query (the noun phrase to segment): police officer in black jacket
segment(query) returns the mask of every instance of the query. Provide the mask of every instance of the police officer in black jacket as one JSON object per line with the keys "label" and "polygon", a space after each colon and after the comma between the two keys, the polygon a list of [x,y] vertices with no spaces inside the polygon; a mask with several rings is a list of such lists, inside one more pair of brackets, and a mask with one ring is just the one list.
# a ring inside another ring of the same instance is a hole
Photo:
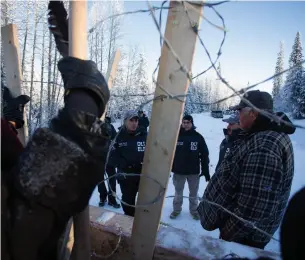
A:
{"label": "police officer in black jacket", "polygon": [[[137,111],[126,111],[124,118],[124,124],[117,137],[116,142],[113,148],[110,159],[110,164],[116,166],[119,173],[123,173],[127,174],[118,178],[122,194],[122,201],[130,205],[135,205],[135,199],[139,188],[140,176],[128,176],[128,174],[140,174],[142,169],[142,164],[144,156],[145,147],[147,134],[143,129],[139,127],[139,119]],[[122,207],[125,214],[130,216],[134,216],[135,208],[129,206],[122,203]]]}
{"label": "police officer in black jacket", "polygon": [[173,207],[174,209],[170,216],[171,219],[175,219],[180,213],[182,209],[183,199],[183,192],[185,181],[187,180],[189,187],[190,194],[189,205],[189,209],[191,214],[195,220],[199,220],[199,216],[197,212],[198,200],[199,178],[204,175],[207,182],[210,180],[209,167],[209,153],[208,148],[202,135],[195,130],[193,119],[191,115],[186,115],[183,119],[177,143],[174,161],[172,169],[173,174],[173,183],[175,187],[175,197],[173,201]]}
{"label": "police officer in black jacket", "polygon": [[[116,208],[120,208],[120,204],[118,203],[117,202],[115,196],[112,195],[112,191],[116,193],[116,178],[112,177],[116,174],[116,170],[115,167],[108,163],[106,167],[106,172],[108,176],[109,180],[107,181],[108,185],[108,193],[105,182],[101,182],[98,186],[98,190],[100,195],[100,199],[99,206],[102,207],[104,206],[107,200],[107,195],[108,197],[108,205],[113,207]],[[111,118],[107,116],[105,118],[105,123],[109,124],[109,125],[111,129],[111,139],[112,141],[115,137],[117,133],[114,127],[111,123]]]}
{"label": "police officer in black jacket", "polygon": [[223,130],[225,137],[221,143],[220,145],[219,158],[215,171],[216,171],[225,157],[228,152],[229,154],[229,152],[234,141],[237,139],[238,135],[241,131],[239,123],[239,115],[237,111],[236,113],[232,114],[229,118],[221,120],[224,122],[228,123],[228,124],[227,128],[223,129]]}
{"label": "police officer in black jacket", "polygon": [[139,119],[139,127],[140,127],[144,130],[142,131],[146,131],[147,133],[147,128],[149,125],[149,120],[147,116],[146,115],[143,110],[139,110],[141,111],[138,111]]}

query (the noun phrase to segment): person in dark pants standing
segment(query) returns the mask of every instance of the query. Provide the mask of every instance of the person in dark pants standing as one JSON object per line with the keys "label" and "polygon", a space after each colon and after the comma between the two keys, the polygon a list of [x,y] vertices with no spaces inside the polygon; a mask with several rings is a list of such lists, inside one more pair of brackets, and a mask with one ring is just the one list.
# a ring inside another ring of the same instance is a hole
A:
{"label": "person in dark pants standing", "polygon": [[175,219],[180,213],[182,209],[183,199],[183,191],[186,180],[188,183],[190,193],[189,196],[189,209],[192,216],[195,220],[199,220],[199,216],[197,212],[199,181],[201,176],[205,176],[206,181],[210,181],[209,166],[209,153],[208,148],[202,135],[197,132],[194,125],[192,116],[189,115],[184,116],[178,138],[175,155],[172,170],[173,174],[173,183],[175,187],[175,197],[173,201],[173,211],[170,216],[171,219]]}
{"label": "person in dark pants standing", "polygon": [[[118,178],[122,194],[122,201],[130,205],[135,205],[136,196],[138,192],[140,180],[140,176],[127,176],[130,174],[141,174],[143,160],[146,142],[147,133],[143,129],[139,127],[139,119],[137,111],[126,111],[124,118],[124,124],[117,138],[111,154],[111,165],[117,167],[118,173],[124,173],[125,175]],[[135,212],[135,208],[122,203],[122,207],[125,215],[134,216]]]}
{"label": "person in dark pants standing", "polygon": [[237,112],[233,114],[228,118],[221,121],[228,123],[228,127],[223,129],[223,130],[225,137],[221,143],[220,145],[219,158],[215,171],[217,171],[217,169],[227,154],[229,153],[234,141],[237,139],[238,135],[241,131],[241,129],[239,123],[239,113]]}
{"label": "person in dark pants standing", "polygon": [[139,127],[143,129],[143,131],[146,131],[147,133],[147,128],[149,125],[149,121],[145,113],[143,113],[145,112],[141,110],[138,112],[139,118]]}
{"label": "person in dark pants standing", "polygon": [[[112,191],[116,193],[116,178],[111,176],[113,176],[117,173],[115,167],[108,163],[106,167],[106,172],[108,176],[110,179],[107,181],[108,185],[108,193],[107,191],[105,182],[101,182],[98,186],[98,191],[100,195],[100,199],[99,206],[102,207],[104,206],[107,200],[107,195],[108,197],[108,205],[113,207],[116,208],[120,208],[120,204],[118,203],[117,202],[115,196],[112,195]],[[111,139],[112,141],[115,137],[117,133],[114,127],[111,123],[111,118],[109,117],[105,117],[105,122],[109,124],[110,124],[111,130]]]}

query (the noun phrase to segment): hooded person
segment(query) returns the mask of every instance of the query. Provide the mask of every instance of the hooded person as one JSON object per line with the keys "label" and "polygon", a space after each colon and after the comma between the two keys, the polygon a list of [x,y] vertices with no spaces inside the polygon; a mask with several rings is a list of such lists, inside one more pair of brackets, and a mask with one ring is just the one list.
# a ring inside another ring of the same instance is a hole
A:
{"label": "hooded person", "polygon": [[197,212],[198,202],[198,193],[200,177],[204,175],[207,182],[210,180],[209,167],[209,150],[202,135],[195,130],[193,118],[191,115],[185,115],[183,118],[181,127],[178,138],[174,160],[172,168],[173,176],[173,183],[175,187],[175,196],[173,202],[173,211],[170,216],[171,219],[175,219],[182,212],[183,196],[183,191],[186,180],[188,183],[190,193],[189,196],[189,209],[190,213],[195,220],[199,220],[199,216]]}
{"label": "hooded person", "polygon": [[[138,191],[139,187],[140,177],[144,155],[147,135],[146,131],[139,127],[139,120],[138,113],[132,110],[128,110],[124,115],[124,123],[121,127],[110,155],[109,164],[117,168],[118,173],[124,174],[124,176],[120,176],[118,179],[122,193],[122,207],[125,214],[130,216],[134,216],[135,208],[127,205],[123,203],[124,202],[130,205],[135,205],[135,201]],[[133,174],[133,175],[128,176],[128,174]]]}
{"label": "hooded person", "polygon": [[[294,157],[292,144],[289,135],[295,133],[295,128],[284,113],[273,114],[273,100],[269,93],[257,90],[246,92],[239,104],[231,109],[239,111],[240,126],[243,130],[234,141],[229,153],[225,157],[208,184],[198,208],[202,227],[209,231],[220,229],[220,238],[227,240],[263,249],[271,238],[260,232],[231,215],[223,211],[220,207],[212,205],[210,201],[230,210],[241,218],[251,222],[267,233],[273,235],[281,223],[288,200],[294,173]],[[256,110],[261,110],[264,114],[268,113],[272,118],[271,119]],[[278,120],[279,115],[284,122]]]}
{"label": "hooded person", "polygon": [[139,121],[139,127],[143,128],[144,129],[142,130],[147,132],[147,129],[149,125],[149,120],[147,116],[144,112],[145,111],[142,110],[138,111]]}
{"label": "hooded person", "polygon": [[[112,192],[116,193],[116,178],[114,177],[116,173],[116,169],[113,165],[107,164],[106,167],[106,171],[108,178],[109,178],[107,182],[108,186],[108,192],[106,187],[106,183],[104,182],[99,183],[98,187],[99,197],[100,197],[99,206],[101,207],[105,206],[106,201],[107,203],[107,197],[108,199],[108,205],[113,207],[116,208],[120,208],[120,204],[118,203],[117,202],[115,196],[113,196]],[[105,123],[109,125],[110,130],[111,134],[111,139],[112,141],[115,137],[117,133],[114,127],[111,123],[111,117],[106,116],[105,119]]]}

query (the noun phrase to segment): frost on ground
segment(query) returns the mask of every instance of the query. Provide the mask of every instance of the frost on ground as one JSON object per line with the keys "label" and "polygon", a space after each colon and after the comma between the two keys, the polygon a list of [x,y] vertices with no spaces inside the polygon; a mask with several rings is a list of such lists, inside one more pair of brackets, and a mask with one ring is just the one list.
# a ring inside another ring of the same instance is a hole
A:
{"label": "frost on ground", "polygon": [[[210,173],[213,174],[216,165],[218,161],[219,151],[219,145],[224,137],[222,129],[227,125],[220,119],[213,118],[207,113],[202,114],[197,114],[193,115],[194,123],[197,128],[197,131],[201,133],[205,139],[210,153]],[[219,231],[217,230],[209,232],[204,230],[201,226],[199,221],[194,221],[188,211],[189,204],[188,200],[184,198],[183,210],[178,218],[174,220],[170,220],[169,216],[172,211],[172,198],[170,198],[165,200],[162,215],[162,222],[177,228],[189,231],[195,234],[208,236],[218,238],[219,236]],[[303,161],[305,157],[305,129],[297,129],[295,133],[290,136],[293,144],[295,159],[295,172],[290,197],[294,195],[299,189],[305,185],[305,176],[303,168]],[[270,251],[279,252],[279,244],[275,241],[271,240],[271,242],[267,245],[265,249]],[[90,205],[98,206],[99,198],[99,194],[96,188],[90,201]],[[172,182],[172,178],[170,178],[166,196],[174,195],[174,187]],[[199,192],[199,196],[202,196],[206,186],[205,178],[201,178]],[[122,213],[122,209],[115,209],[105,205],[105,209],[117,212]],[[189,191],[186,183],[183,195],[188,196]],[[299,120],[294,123],[305,126],[305,120]],[[117,193],[118,197],[121,197],[121,193],[119,185],[117,185]],[[279,239],[279,229],[274,236]],[[116,129],[120,124],[115,124]],[[173,240],[176,238],[172,238],[169,240]]]}

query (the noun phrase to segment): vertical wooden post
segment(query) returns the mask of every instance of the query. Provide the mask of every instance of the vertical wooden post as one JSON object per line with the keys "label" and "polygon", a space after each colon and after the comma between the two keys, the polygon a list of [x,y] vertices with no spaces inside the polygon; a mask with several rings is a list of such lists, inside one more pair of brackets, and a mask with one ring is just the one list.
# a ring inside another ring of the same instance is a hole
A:
{"label": "vertical wooden post", "polygon": [[[153,102],[151,122],[146,146],[142,171],[143,177],[141,177],[138,199],[137,203],[142,205],[152,202],[158,195],[160,191],[160,185],[143,176],[147,176],[155,178],[166,190],[170,174],[181,120],[184,107],[184,103],[175,99],[164,99]],[[153,258],[156,237],[160,221],[165,193],[155,204],[144,207],[140,207],[136,208],[135,217],[132,232],[133,259],[138,260],[148,260]],[[187,15],[181,2],[171,1],[166,26],[165,37],[173,48],[183,64],[191,71],[191,67],[194,53],[197,36],[192,29]],[[185,73],[180,70],[180,66],[175,58],[169,50],[166,45],[163,45],[156,89],[155,93],[155,97],[166,93],[157,86],[159,85],[167,91],[174,95],[187,93],[189,81]],[[202,6],[198,6],[194,5],[194,8],[189,8],[188,11],[189,16],[192,21],[194,26],[199,26],[200,18],[202,11]]]}
{"label": "vertical wooden post", "polygon": [[[8,24],[8,25],[1,27],[2,42],[4,62],[6,74],[7,85],[11,92],[14,97],[18,96],[23,94],[21,88],[22,82],[22,78],[20,62],[20,54],[18,36],[17,26],[14,24]],[[24,121],[25,123],[22,129],[18,129],[18,137],[22,144],[25,146],[28,137],[28,133],[27,120],[26,113],[24,113]]]}
{"label": "vertical wooden post", "polygon": [[[70,2],[69,9],[69,56],[75,57],[81,59],[87,59],[87,18],[87,0],[76,1],[78,0],[74,0]],[[74,243],[71,256],[72,260],[89,260],[91,255],[90,248],[89,220],[89,207],[87,206],[84,211],[73,217],[74,237]]]}
{"label": "vertical wooden post", "polygon": [[[107,71],[106,78],[108,85],[109,91],[112,88],[113,82],[115,78],[117,70],[117,68],[120,58],[120,51],[118,50],[117,49],[113,56],[110,65],[112,66],[109,66]],[[107,109],[107,105],[105,108],[105,110],[101,118],[101,120],[104,120],[105,118],[106,113]]]}

